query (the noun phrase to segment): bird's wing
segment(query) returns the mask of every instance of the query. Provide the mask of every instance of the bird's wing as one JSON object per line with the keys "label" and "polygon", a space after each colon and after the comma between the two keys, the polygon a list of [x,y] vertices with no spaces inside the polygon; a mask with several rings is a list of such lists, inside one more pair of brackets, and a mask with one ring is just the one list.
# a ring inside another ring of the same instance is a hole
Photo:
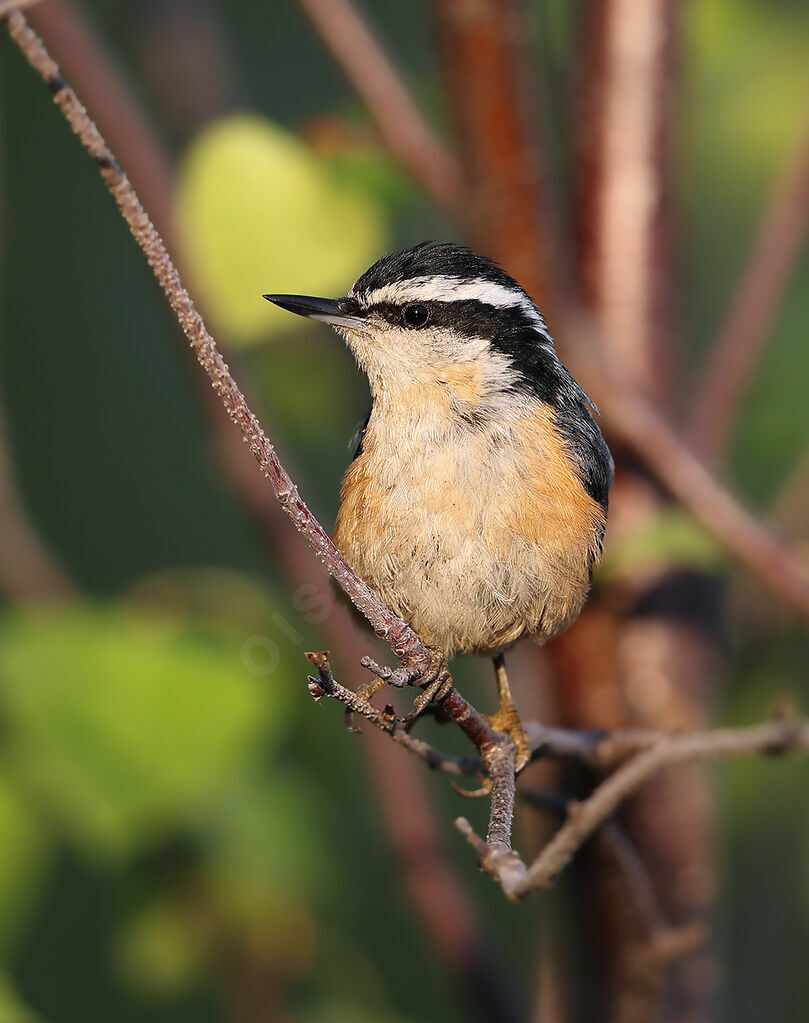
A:
{"label": "bird's wing", "polygon": [[371,416],[371,409],[361,422],[357,426],[352,434],[348,444],[349,450],[355,447],[352,457],[352,461],[356,459],[362,452],[364,435]]}

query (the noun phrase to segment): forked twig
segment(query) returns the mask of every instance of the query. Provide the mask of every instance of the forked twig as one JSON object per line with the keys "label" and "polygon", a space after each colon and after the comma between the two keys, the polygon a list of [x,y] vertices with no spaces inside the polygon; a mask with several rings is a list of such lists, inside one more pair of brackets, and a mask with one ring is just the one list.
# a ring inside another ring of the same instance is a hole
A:
{"label": "forked twig", "polygon": [[510,899],[517,900],[540,888],[547,887],[568,864],[580,847],[626,798],[653,775],[664,768],[683,761],[728,756],[786,753],[793,751],[809,751],[809,721],[775,721],[739,729],[720,729],[669,737],[661,736],[658,741],[620,767],[602,783],[582,802],[569,804],[567,820],[528,867],[512,853],[505,857],[500,851],[490,849],[476,834],[466,818],[459,818],[455,824],[481,856],[481,867],[499,882]]}

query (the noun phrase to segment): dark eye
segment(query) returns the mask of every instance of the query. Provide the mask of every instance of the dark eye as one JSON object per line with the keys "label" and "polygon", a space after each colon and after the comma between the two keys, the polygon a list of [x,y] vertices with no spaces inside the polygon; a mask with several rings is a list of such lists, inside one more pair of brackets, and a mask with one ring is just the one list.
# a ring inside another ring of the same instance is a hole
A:
{"label": "dark eye", "polygon": [[412,304],[405,307],[403,311],[403,319],[406,326],[414,328],[420,327],[427,323],[430,314],[428,309],[425,305],[419,304]]}

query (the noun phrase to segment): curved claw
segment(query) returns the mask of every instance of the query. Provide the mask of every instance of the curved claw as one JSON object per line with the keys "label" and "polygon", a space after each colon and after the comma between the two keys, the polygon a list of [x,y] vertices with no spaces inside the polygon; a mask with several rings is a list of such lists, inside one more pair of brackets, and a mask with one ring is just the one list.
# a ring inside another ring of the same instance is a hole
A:
{"label": "curved claw", "polygon": [[491,794],[491,781],[487,778],[483,778],[481,787],[474,790],[469,790],[459,785],[454,781],[450,782],[451,786],[456,793],[464,798],[473,799],[482,798]]}

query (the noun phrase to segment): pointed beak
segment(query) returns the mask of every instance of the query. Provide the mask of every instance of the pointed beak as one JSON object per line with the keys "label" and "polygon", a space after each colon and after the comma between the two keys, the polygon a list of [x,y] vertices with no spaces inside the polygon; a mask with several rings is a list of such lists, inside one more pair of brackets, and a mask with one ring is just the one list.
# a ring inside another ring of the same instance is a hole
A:
{"label": "pointed beak", "polygon": [[360,316],[350,314],[344,310],[342,300],[335,300],[306,296],[278,294],[269,294],[262,296],[267,300],[292,313],[339,327],[356,328],[363,325],[364,321]]}

